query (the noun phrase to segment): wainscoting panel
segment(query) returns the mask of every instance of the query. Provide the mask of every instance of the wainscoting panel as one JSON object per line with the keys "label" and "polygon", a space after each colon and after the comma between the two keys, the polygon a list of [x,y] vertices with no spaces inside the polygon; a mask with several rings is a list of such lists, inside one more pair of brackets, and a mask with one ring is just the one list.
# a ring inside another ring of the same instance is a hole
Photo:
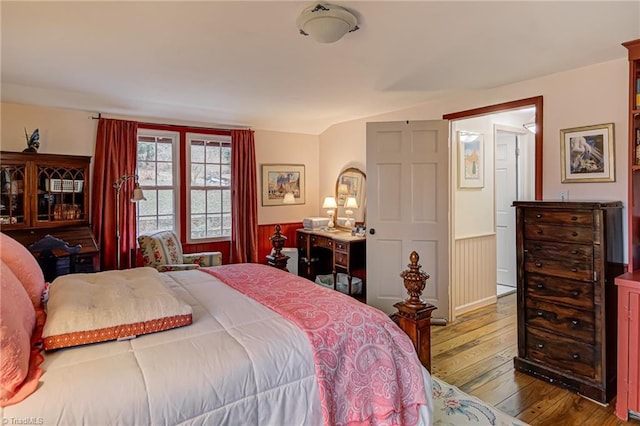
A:
{"label": "wainscoting panel", "polygon": [[453,319],[458,315],[485,306],[492,304],[497,301],[496,290],[497,271],[496,252],[496,239],[495,234],[491,234],[455,240],[452,263],[452,287],[451,291]]}

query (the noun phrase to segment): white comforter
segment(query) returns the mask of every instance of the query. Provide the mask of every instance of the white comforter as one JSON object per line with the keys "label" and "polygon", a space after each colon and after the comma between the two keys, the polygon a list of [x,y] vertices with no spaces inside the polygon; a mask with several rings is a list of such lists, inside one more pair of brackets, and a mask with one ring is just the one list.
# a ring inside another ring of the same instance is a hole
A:
{"label": "white comforter", "polygon": [[[321,425],[323,421],[311,347],[305,334],[292,323],[205,273],[196,270],[162,273],[164,281],[193,308],[193,325],[139,337],[132,340],[97,344],[61,350],[46,354],[40,388],[20,404],[3,408],[2,424],[20,424],[116,425],[206,424],[211,425]],[[426,408],[421,411],[422,424],[431,424],[431,413]],[[431,397],[431,379],[423,368],[427,393]]]}

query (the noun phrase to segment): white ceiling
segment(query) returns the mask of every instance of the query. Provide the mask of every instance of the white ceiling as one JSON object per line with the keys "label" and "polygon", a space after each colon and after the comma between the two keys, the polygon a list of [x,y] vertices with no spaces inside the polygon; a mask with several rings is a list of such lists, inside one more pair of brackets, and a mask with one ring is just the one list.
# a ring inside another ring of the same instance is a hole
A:
{"label": "white ceiling", "polygon": [[318,134],[335,123],[414,106],[447,93],[490,88],[627,56],[621,42],[640,37],[640,1],[531,1],[466,2],[398,1],[335,1],[356,14],[361,29],[332,44],[320,44],[299,34],[295,21],[300,12],[314,2],[289,1],[115,2],[14,2],[1,1],[1,101],[94,111],[108,114],[193,121],[228,126],[247,126],[256,129]]}

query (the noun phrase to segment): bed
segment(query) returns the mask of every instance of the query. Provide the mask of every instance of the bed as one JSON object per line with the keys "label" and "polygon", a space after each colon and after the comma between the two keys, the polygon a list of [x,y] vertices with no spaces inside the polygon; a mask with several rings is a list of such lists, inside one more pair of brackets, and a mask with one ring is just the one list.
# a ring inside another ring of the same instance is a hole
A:
{"label": "bed", "polygon": [[[191,324],[131,338],[88,344],[43,352],[43,362],[39,364],[40,353],[32,352],[28,380],[34,368],[41,371],[35,382],[35,389],[19,402],[4,405],[1,416],[3,424],[134,424],[139,425],[184,424],[239,425],[432,424],[431,379],[426,369],[420,365],[410,340],[386,315],[347,296],[266,265],[246,264],[159,273],[158,277],[166,288],[191,308]],[[111,281],[118,279],[105,273],[73,275],[73,279],[108,277]],[[3,235],[2,259],[5,273],[6,239]],[[51,304],[56,296],[57,279],[51,286]],[[3,302],[2,321],[8,320],[7,307]],[[3,293],[7,274],[2,273]]]}

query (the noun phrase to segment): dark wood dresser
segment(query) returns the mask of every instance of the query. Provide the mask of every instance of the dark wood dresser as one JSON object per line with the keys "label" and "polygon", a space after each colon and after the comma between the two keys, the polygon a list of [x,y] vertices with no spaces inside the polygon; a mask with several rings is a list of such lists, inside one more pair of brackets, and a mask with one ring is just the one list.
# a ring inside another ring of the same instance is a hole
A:
{"label": "dark wood dresser", "polygon": [[519,201],[513,203],[516,208],[518,283],[518,354],[513,361],[516,369],[603,403],[610,401],[616,393],[616,325],[617,302],[614,277],[623,272],[622,202],[565,202]]}

